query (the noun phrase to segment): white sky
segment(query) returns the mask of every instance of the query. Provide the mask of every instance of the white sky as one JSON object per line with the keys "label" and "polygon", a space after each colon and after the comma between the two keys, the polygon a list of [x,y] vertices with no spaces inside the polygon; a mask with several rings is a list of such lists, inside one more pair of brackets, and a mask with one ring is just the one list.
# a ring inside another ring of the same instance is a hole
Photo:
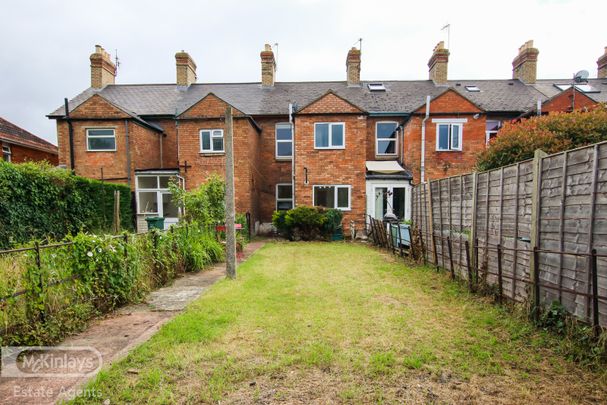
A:
{"label": "white sky", "polygon": [[278,81],[345,80],[345,60],[348,49],[362,36],[362,80],[397,79],[408,80],[427,79],[427,62],[436,43],[446,39],[445,23],[451,24],[449,79],[505,79],[511,77],[511,62],[521,44],[532,38],[539,51],[538,78],[570,78],[577,70],[586,69],[596,78],[596,61],[607,44],[607,1],[595,0],[426,1],[292,0],[243,1],[71,0],[4,0],[0,11],[3,16],[0,28],[0,116],[52,142],[56,142],[55,123],[44,116],[62,104],[63,97],[73,97],[90,85],[89,58],[97,43],[113,54],[117,48],[121,63],[116,83],[172,83],[175,79],[174,53],[183,48],[197,61],[198,82],[260,81],[259,53],[265,43],[277,43]]}

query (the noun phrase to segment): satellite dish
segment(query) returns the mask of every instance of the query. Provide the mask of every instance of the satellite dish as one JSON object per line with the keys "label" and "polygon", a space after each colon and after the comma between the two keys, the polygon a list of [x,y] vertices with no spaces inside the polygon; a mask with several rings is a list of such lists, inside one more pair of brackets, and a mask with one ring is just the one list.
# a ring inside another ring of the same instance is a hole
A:
{"label": "satellite dish", "polygon": [[578,71],[574,76],[574,80],[576,83],[587,82],[589,77],[589,72],[586,70],[580,70],[582,71]]}

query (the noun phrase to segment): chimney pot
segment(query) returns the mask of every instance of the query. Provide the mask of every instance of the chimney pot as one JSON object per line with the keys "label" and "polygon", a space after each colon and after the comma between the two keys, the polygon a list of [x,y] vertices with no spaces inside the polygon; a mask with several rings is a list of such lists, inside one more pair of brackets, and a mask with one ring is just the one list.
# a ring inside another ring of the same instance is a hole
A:
{"label": "chimney pot", "polygon": [[275,81],[276,69],[276,61],[271,46],[268,44],[264,44],[264,50],[260,53],[261,63],[261,81],[263,87],[270,87],[274,86]]}
{"label": "chimney pot", "polygon": [[513,70],[513,79],[518,79],[527,84],[532,84],[536,82],[537,76],[537,63],[539,51],[534,45],[533,40],[529,40],[519,47],[519,53],[512,62]]}
{"label": "chimney pot", "polygon": [[360,86],[361,84],[360,76],[361,66],[361,51],[353,46],[349,51],[347,55],[346,67],[347,75],[347,86]]}
{"label": "chimney pot", "polygon": [[183,51],[175,53],[176,67],[176,83],[178,86],[182,86],[186,87],[196,82],[197,78],[196,71],[197,66],[191,56],[187,52]]}
{"label": "chimney pot", "polygon": [[447,84],[448,78],[448,70],[449,50],[445,48],[443,40],[437,44],[433,50],[433,53],[428,63],[429,73],[429,79],[433,81],[434,83],[439,85],[443,85]]}
{"label": "chimney pot", "polygon": [[607,78],[607,47],[604,48],[604,53],[597,61],[597,78],[599,78],[603,79]]}
{"label": "chimney pot", "polygon": [[114,84],[116,75],[116,67],[109,53],[105,51],[101,45],[95,45],[95,52],[90,55],[91,79],[91,88],[100,89],[109,84]]}

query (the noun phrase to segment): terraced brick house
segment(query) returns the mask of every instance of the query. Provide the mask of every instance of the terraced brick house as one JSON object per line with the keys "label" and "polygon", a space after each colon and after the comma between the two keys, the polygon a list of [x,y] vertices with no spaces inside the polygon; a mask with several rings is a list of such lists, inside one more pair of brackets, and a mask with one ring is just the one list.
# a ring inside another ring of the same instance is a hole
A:
{"label": "terraced brick house", "polygon": [[[288,209],[297,205],[316,205],[343,210],[346,231],[352,224],[362,231],[367,214],[379,218],[391,212],[402,219],[409,219],[411,183],[467,172],[473,168],[476,154],[496,135],[502,123],[543,107],[556,106],[555,96],[565,97],[571,80],[536,80],[538,51],[530,41],[521,47],[513,63],[513,79],[487,80],[448,80],[449,52],[442,42],[436,46],[429,61],[429,79],[409,81],[361,80],[361,51],[354,48],[348,51],[346,62],[346,77],[344,81],[276,82],[276,57],[268,44],[261,53],[261,81],[252,83],[197,83],[196,64],[187,52],[176,53],[176,82],[168,84],[115,84],[116,69],[109,55],[99,45],[91,56],[91,86],[68,102],[48,116],[57,121],[60,163],[84,176],[129,183],[136,197],[139,229],[145,229],[145,215],[163,215],[169,224],[178,220],[178,210],[171,201],[168,189],[169,178],[177,178],[186,189],[194,189],[213,173],[224,174],[224,116],[226,107],[231,106],[234,112],[236,211],[250,213],[257,230],[263,230],[270,221],[273,211]],[[576,92],[596,102],[606,101],[607,90],[604,55],[599,61],[599,77],[574,88]]]}
{"label": "terraced brick house", "polygon": [[46,161],[53,165],[58,165],[58,151],[57,147],[49,142],[10,122],[0,117],[0,145],[2,148],[1,160],[16,163],[22,163],[30,161]]}

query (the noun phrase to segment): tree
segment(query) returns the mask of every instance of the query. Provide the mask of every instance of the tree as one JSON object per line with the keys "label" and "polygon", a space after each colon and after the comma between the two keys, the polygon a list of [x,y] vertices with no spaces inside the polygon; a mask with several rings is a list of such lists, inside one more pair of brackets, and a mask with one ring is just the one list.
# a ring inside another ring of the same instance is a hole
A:
{"label": "tree", "polygon": [[506,123],[495,139],[491,141],[489,147],[478,155],[476,166],[479,171],[489,170],[533,158],[535,149],[540,149],[549,154],[555,153],[607,140],[607,105],[601,104],[589,111],[577,111],[569,113],[558,113],[526,119],[513,123]]}

